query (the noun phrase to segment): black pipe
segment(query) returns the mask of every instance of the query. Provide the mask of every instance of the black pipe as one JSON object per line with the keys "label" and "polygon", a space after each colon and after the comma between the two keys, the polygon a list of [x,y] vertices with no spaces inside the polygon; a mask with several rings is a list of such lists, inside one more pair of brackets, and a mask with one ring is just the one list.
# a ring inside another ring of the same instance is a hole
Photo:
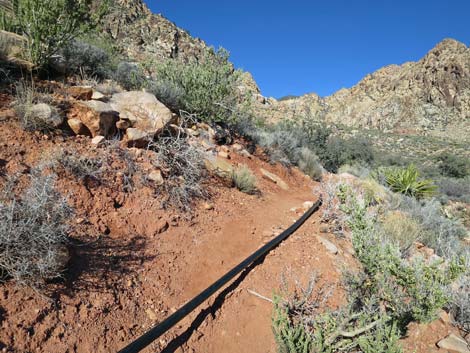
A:
{"label": "black pipe", "polygon": [[120,351],[118,353],[134,353],[139,352],[145,348],[175,325],[222,287],[251,264],[266,254],[301,227],[310,216],[319,209],[322,203],[321,197],[304,215],[286,230],[247,258],[194,298],[178,310],[163,321],[152,328]]}

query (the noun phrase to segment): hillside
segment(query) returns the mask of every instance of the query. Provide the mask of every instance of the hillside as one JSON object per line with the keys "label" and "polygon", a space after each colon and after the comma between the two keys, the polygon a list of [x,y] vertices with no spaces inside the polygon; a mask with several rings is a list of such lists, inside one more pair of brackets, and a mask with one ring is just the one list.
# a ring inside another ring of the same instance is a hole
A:
{"label": "hillside", "polygon": [[[470,151],[467,144],[469,78],[468,47],[453,40],[445,40],[419,62],[387,67],[367,77],[354,87],[325,98],[312,94],[279,100],[263,97],[250,73],[235,70],[225,50],[216,51],[160,15],[153,15],[141,0],[113,0],[104,18],[89,15],[100,8],[101,0],[91,2],[19,0],[25,12],[8,8],[9,21],[0,21],[0,299],[0,352],[64,353],[117,352],[181,309],[188,315],[146,345],[145,352],[210,353],[339,353],[470,353]],[[265,252],[244,264],[238,273],[189,313],[184,305],[260,248]],[[444,127],[441,136],[429,136],[428,131]]]}
{"label": "hillside", "polygon": [[448,130],[450,135],[455,133],[463,137],[469,132],[470,120],[470,49],[464,44],[451,39],[447,39],[436,45],[424,58],[416,62],[409,62],[402,65],[390,65],[370,74],[350,89],[342,89],[330,96],[324,98],[311,94],[298,98],[273,103],[265,108],[268,114],[279,111],[283,114],[274,113],[278,119],[284,115],[290,118],[305,115],[317,120],[354,127],[359,127],[383,130],[404,130],[420,132],[431,130]]}

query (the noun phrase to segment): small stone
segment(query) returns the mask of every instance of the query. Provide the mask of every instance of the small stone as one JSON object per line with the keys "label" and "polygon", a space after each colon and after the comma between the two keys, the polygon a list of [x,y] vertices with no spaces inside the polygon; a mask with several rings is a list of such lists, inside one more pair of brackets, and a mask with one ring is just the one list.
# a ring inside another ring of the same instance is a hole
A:
{"label": "small stone", "polygon": [[335,255],[339,252],[338,249],[333,243],[326,239],[322,237],[319,237],[320,242],[322,243],[329,252]]}
{"label": "small stone", "polygon": [[439,348],[460,353],[470,353],[470,351],[466,342],[463,338],[454,334],[450,334],[450,335],[443,339],[438,342],[437,345]]}
{"label": "small stone", "polygon": [[212,210],[214,209],[214,205],[210,203],[205,203],[204,205],[204,209],[207,210]]}
{"label": "small stone", "polygon": [[329,227],[324,225],[322,226],[320,226],[320,233],[329,233]]}
{"label": "small stone", "polygon": [[75,224],[82,224],[86,221],[85,220],[84,218],[77,218],[75,222],[77,223]]}
{"label": "small stone", "polygon": [[105,143],[106,140],[104,136],[98,135],[94,137],[91,141],[91,142],[93,145],[100,146]]}
{"label": "small stone", "polygon": [[129,120],[125,120],[121,119],[116,123],[116,127],[120,130],[126,130],[132,126],[131,122]]}
{"label": "small stone", "polygon": [[70,87],[67,89],[67,93],[72,97],[78,100],[85,100],[83,101],[91,100],[93,95],[93,90],[91,87],[85,86],[72,86],[74,87]]}
{"label": "small stone", "polygon": [[93,100],[97,100],[102,101],[106,100],[106,96],[102,93],[98,91],[94,90],[93,89],[93,93],[91,99]]}
{"label": "small stone", "polygon": [[240,150],[239,154],[244,157],[251,159],[252,157],[252,155],[245,149],[241,151]]}
{"label": "small stone", "polygon": [[151,138],[147,133],[138,129],[134,128],[127,128],[126,133],[127,141],[129,146],[138,147],[145,147],[150,142]]}
{"label": "small stone", "polygon": [[152,171],[148,176],[148,180],[152,181],[153,182],[157,185],[163,185],[164,181],[162,174],[160,170],[154,170],[156,171]]}
{"label": "small stone", "polygon": [[443,323],[448,324],[452,323],[452,321],[449,314],[446,311],[442,310],[439,313],[439,317],[440,319]]}
{"label": "small stone", "polygon": [[260,170],[264,178],[269,180],[273,182],[280,187],[280,188],[284,190],[288,190],[289,188],[289,186],[278,176],[265,170],[266,169],[261,168]]}
{"label": "small stone", "polygon": [[147,310],[145,311],[148,317],[151,321],[156,321],[158,318],[156,314],[152,309],[148,308],[149,309],[145,309]]}
{"label": "small stone", "polygon": [[91,132],[89,130],[79,119],[73,118],[71,120],[70,118],[67,122],[72,131],[77,135],[82,135],[91,136]]}
{"label": "small stone", "polygon": [[312,207],[313,207],[314,203],[313,201],[308,201],[304,202],[302,206],[303,210],[307,211],[308,210]]}
{"label": "small stone", "polygon": [[237,143],[236,143],[232,145],[232,150],[236,152],[240,152],[245,149],[243,147],[241,144]]}
{"label": "small stone", "polygon": [[230,157],[229,153],[228,153],[224,151],[220,151],[219,153],[218,151],[218,156],[222,158],[229,159],[230,159]]}

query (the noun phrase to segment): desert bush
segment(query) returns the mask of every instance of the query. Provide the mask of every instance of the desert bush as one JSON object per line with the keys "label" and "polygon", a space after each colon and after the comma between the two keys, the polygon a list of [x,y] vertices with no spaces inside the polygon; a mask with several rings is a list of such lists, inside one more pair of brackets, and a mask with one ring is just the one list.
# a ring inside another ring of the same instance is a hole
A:
{"label": "desert bush", "polygon": [[83,180],[86,178],[98,178],[103,169],[104,165],[103,161],[98,158],[94,158],[77,154],[66,150],[59,150],[50,157],[48,165],[46,161],[45,165],[49,166],[58,172],[58,168],[62,168],[69,173],[78,179]]}
{"label": "desert bush", "polygon": [[[466,274],[461,277],[451,288],[449,294],[451,299],[449,307],[451,313],[458,327],[467,332],[470,332],[470,271],[467,270]],[[469,264],[468,259],[467,260],[467,264]]]}
{"label": "desert bush", "polygon": [[331,172],[336,173],[339,167],[345,164],[350,164],[357,163],[368,164],[372,162],[374,158],[374,154],[368,142],[364,140],[356,138],[349,139],[347,140],[336,136],[330,138],[324,147],[317,150],[315,150],[325,168],[326,169]]}
{"label": "desert bush", "polygon": [[155,95],[157,99],[161,102],[171,110],[178,113],[183,105],[182,100],[185,93],[183,88],[179,86],[175,83],[170,81],[158,80],[149,80],[147,83],[146,88],[149,92]]}
{"label": "desert bush", "polygon": [[120,62],[117,66],[115,73],[114,71],[113,79],[117,82],[126,90],[141,90],[146,84],[146,77],[141,66],[137,63],[124,62]]}
{"label": "desert bush", "polygon": [[416,241],[417,241],[424,235],[424,231],[418,222],[413,219],[406,213],[398,211],[393,211],[386,214],[380,225],[380,231],[386,239],[397,245],[402,253],[406,253]]}
{"label": "desert bush", "polygon": [[272,326],[279,352],[286,353],[302,353],[307,352],[330,353],[341,351],[348,352],[383,352],[398,353],[402,351],[398,343],[400,333],[395,323],[389,323],[389,318],[380,311],[378,301],[370,302],[365,305],[358,305],[352,301],[345,307],[332,312],[323,310],[325,298],[320,290],[319,295],[311,297],[312,287],[300,291],[300,296],[297,291],[286,298],[275,296]]}
{"label": "desert bush", "polygon": [[439,169],[442,175],[449,177],[456,178],[464,178],[470,174],[470,164],[467,158],[460,157],[449,153],[445,153],[440,155],[437,159],[439,163]]}
{"label": "desert bush", "polygon": [[442,178],[437,180],[437,184],[441,197],[445,203],[449,199],[453,201],[458,201],[468,203],[470,203],[470,177],[467,177],[463,179],[446,178]]}
{"label": "desert bush", "polygon": [[351,164],[345,164],[340,167],[337,172],[339,174],[345,173],[353,175],[359,178],[365,178],[369,176],[371,172],[369,168],[365,166],[364,166],[360,163],[353,163]]}
{"label": "desert bush", "polygon": [[65,60],[65,64],[68,74],[79,74],[93,76],[100,78],[108,77],[110,74],[111,65],[108,53],[104,50],[96,46],[92,45],[80,40],[74,40],[65,46],[62,52]]}
{"label": "desert bush", "polygon": [[464,253],[465,248],[461,246],[461,239],[465,236],[466,231],[462,224],[457,220],[447,218],[443,212],[441,204],[436,200],[418,200],[408,197],[402,197],[396,207],[397,209],[407,213],[414,220],[418,222],[424,231],[421,236],[420,241],[429,247],[434,249],[439,256],[443,256],[449,260]]}
{"label": "desert bush", "polygon": [[256,177],[248,167],[245,165],[238,168],[234,171],[232,175],[232,179],[233,183],[237,189],[244,193],[251,194],[255,193],[257,189],[256,186]]}
{"label": "desert bush", "polygon": [[42,0],[16,0],[14,8],[14,15],[8,17],[9,21],[3,23],[3,29],[9,30],[25,36],[28,41],[28,49],[29,59],[38,67],[44,67],[48,62],[50,58],[56,54],[76,37],[90,29],[96,23],[98,18],[104,12],[104,7],[98,11],[91,9],[92,4],[91,0],[83,0],[79,1],[67,0],[53,0],[46,2]]}
{"label": "desert bush", "polygon": [[307,147],[302,147],[299,152],[298,163],[299,168],[307,175],[311,177],[314,181],[319,181],[322,179],[323,169],[319,161],[318,156],[314,153]]}
{"label": "desert bush", "polygon": [[191,211],[192,205],[195,199],[208,197],[207,191],[202,184],[206,176],[204,161],[204,152],[199,146],[192,144],[186,139],[169,135],[160,137],[158,140],[150,144],[149,148],[153,150],[157,153],[157,157],[155,161],[155,165],[164,171],[165,182],[159,188],[167,198],[163,202],[163,207],[171,207],[178,208],[186,212]]}
{"label": "desert bush", "polygon": [[[49,95],[40,92],[32,81],[20,80],[15,87],[15,99],[13,106],[16,115],[24,129],[30,131],[41,131],[46,132],[57,128],[58,125],[62,120],[57,109],[50,105],[51,99]],[[45,116],[34,109],[35,105],[41,103],[48,104],[52,114],[50,117]]]}
{"label": "desert bush", "polygon": [[368,213],[367,204],[357,199],[350,189],[345,189],[342,196],[343,203],[342,208],[349,216],[348,222],[352,233],[354,249],[357,257],[362,264],[369,283],[368,288],[372,291],[370,295],[379,295],[385,306],[389,308],[391,317],[401,325],[405,325],[411,320],[426,322],[435,318],[437,311],[447,304],[450,298],[447,293],[449,285],[463,273],[465,267],[461,260],[456,260],[452,256],[448,263],[436,262],[426,263],[420,260],[413,260],[410,264],[398,247],[385,237],[378,231],[376,218]]}
{"label": "desert bush", "polygon": [[40,170],[33,170],[29,187],[19,197],[15,197],[14,186],[7,187],[0,196],[0,274],[3,278],[10,277],[19,282],[34,285],[40,285],[43,280],[59,277],[67,260],[67,250],[65,246],[69,229],[67,224],[72,212],[64,198],[54,189],[55,176],[51,175],[43,175]]}
{"label": "desert bush", "polygon": [[240,71],[234,70],[229,60],[229,53],[222,48],[217,51],[212,50],[207,52],[200,59],[186,62],[176,59],[168,60],[156,66],[156,75],[155,79],[160,85],[164,85],[171,88],[172,91],[180,94],[178,110],[183,110],[195,114],[202,120],[208,122],[230,123],[232,115],[231,109],[236,103],[237,92],[236,85],[240,75]]}
{"label": "desert bush", "polygon": [[421,199],[425,197],[429,197],[434,195],[437,188],[432,180],[426,179],[421,179],[418,171],[414,165],[410,165],[406,168],[396,168],[386,169],[384,175],[386,184],[389,186],[392,191],[416,198]]}

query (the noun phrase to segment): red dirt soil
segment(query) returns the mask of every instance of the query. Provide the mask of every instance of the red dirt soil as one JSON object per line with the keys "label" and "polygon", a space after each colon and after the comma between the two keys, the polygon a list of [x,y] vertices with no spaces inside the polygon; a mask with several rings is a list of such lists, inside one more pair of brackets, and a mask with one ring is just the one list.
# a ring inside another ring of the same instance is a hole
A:
{"label": "red dirt soil", "polygon": [[[39,291],[10,282],[0,284],[0,348],[4,352],[115,352],[165,318],[278,233],[288,227],[304,212],[301,207],[305,201],[315,201],[319,195],[312,192],[316,185],[296,169],[288,170],[280,166],[273,166],[257,158],[248,159],[232,153],[232,163],[245,163],[256,173],[260,195],[247,195],[214,181],[210,187],[212,209],[200,201],[191,218],[182,217],[178,212],[162,210],[161,197],[150,187],[142,184],[129,193],[122,191],[122,181],[117,175],[126,168],[122,161],[112,160],[113,174],[106,177],[107,182],[91,186],[68,175],[59,175],[58,187],[76,210],[75,222],[79,225],[74,238],[69,269],[63,280],[50,283]],[[322,233],[340,249],[337,255],[330,254],[319,241],[320,223],[318,212],[299,230],[248,272],[244,273],[223,290],[212,297],[164,336],[149,347],[145,352],[263,353],[276,351],[271,325],[272,304],[252,294],[249,290],[270,298],[279,290],[282,273],[291,273],[305,285],[313,271],[319,276],[321,284],[329,286],[333,294],[328,301],[329,308],[335,308],[345,302],[344,293],[340,286],[342,269],[356,267],[349,240]],[[12,112],[4,108],[0,115],[0,185],[4,182],[6,175],[18,172],[25,174],[47,154],[57,149],[66,148],[78,154],[100,155],[103,149],[91,146],[89,139],[83,138],[41,135],[24,132],[12,118]],[[261,177],[260,167],[281,176],[291,188],[284,192],[271,182]],[[432,335],[432,345],[447,334],[450,325],[443,325],[426,332]],[[428,346],[416,346],[418,352],[428,352]]]}

